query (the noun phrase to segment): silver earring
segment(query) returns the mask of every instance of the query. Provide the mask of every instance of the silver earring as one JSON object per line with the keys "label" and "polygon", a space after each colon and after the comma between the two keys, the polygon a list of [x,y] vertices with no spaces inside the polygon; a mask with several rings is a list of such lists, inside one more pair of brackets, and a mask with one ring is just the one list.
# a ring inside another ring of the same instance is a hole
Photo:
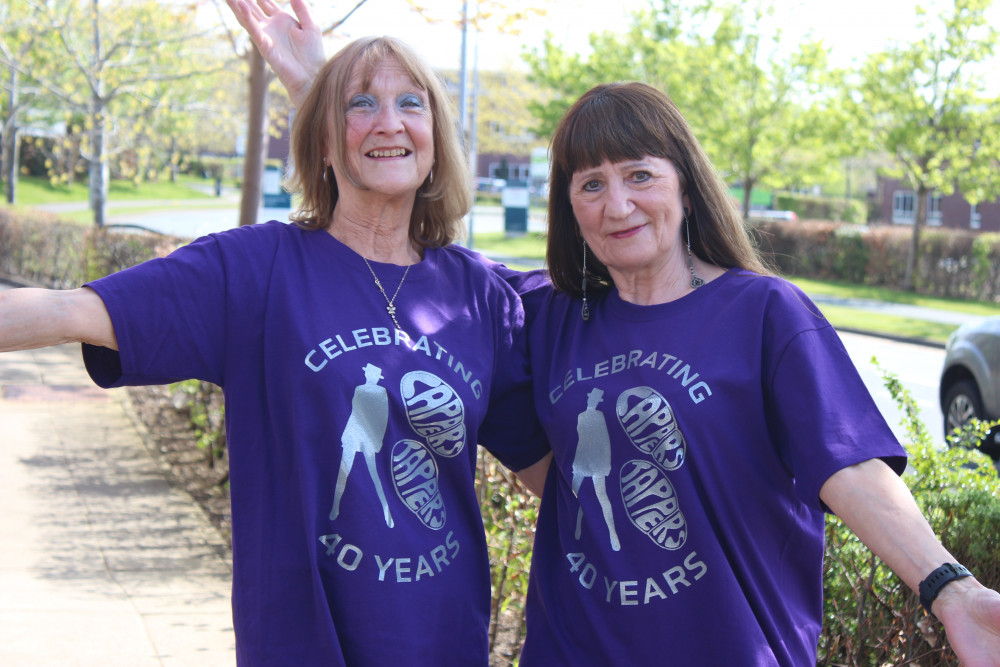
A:
{"label": "silver earring", "polygon": [[590,316],[590,311],[587,298],[587,271],[586,267],[587,245],[585,241],[583,243],[583,262],[582,281],[583,303],[581,313],[582,321],[588,321]]}
{"label": "silver earring", "polygon": [[429,184],[433,184],[434,171],[432,166],[432,168],[429,174]]}
{"label": "silver earring", "polygon": [[704,284],[704,280],[696,275],[694,271],[693,261],[693,257],[691,249],[689,223],[687,213],[685,210],[684,219],[685,229],[687,244],[687,249],[689,268],[691,277],[690,282],[691,289],[696,289]]}

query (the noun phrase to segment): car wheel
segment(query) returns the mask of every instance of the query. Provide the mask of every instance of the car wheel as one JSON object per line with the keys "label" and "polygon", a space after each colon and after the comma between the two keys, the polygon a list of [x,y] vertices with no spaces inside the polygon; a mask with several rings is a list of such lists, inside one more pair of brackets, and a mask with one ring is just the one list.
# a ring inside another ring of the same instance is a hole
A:
{"label": "car wheel", "polygon": [[[984,412],[979,392],[974,382],[963,379],[950,387],[946,395],[945,406],[945,433],[946,439],[953,429],[962,427],[969,423],[973,418],[984,420],[988,419]],[[1000,461],[1000,426],[993,428],[978,446],[981,451],[996,461]]]}
{"label": "car wheel", "polygon": [[960,428],[966,425],[973,419],[985,419],[979,392],[975,384],[971,381],[963,380],[954,384],[948,389],[945,399],[945,434],[946,438],[956,428]]}

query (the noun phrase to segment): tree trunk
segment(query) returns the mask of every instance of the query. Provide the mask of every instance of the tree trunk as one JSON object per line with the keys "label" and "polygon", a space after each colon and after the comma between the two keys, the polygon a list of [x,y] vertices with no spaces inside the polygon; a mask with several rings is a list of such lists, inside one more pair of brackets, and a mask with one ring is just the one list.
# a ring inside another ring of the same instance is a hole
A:
{"label": "tree trunk", "polygon": [[10,85],[8,107],[10,115],[3,128],[2,167],[2,176],[5,183],[5,199],[8,204],[13,205],[16,200],[16,190],[19,171],[19,144],[18,140],[19,128],[17,123],[18,101],[18,71],[11,66],[9,84]]}
{"label": "tree trunk", "polygon": [[93,126],[90,131],[91,143],[91,154],[89,160],[89,198],[95,226],[101,228],[106,224],[107,200],[109,185],[109,169],[106,151],[106,130],[103,106],[96,100],[91,111]]}
{"label": "tree trunk", "polygon": [[16,204],[17,189],[19,174],[19,129],[15,123],[11,123],[4,133],[3,158],[3,177],[5,184],[5,200],[7,204],[12,205]]}
{"label": "tree trunk", "polygon": [[92,0],[92,29],[93,49],[91,65],[93,71],[97,73],[95,87],[92,91],[88,111],[92,125],[90,132],[90,151],[88,171],[89,179],[89,198],[95,226],[101,228],[105,225],[106,219],[107,198],[109,185],[109,170],[107,161],[106,146],[107,137],[105,113],[106,109],[106,102],[104,98],[103,57],[99,0]]}
{"label": "tree trunk", "polygon": [[239,226],[256,224],[262,196],[262,180],[268,146],[268,99],[267,95],[268,75],[265,60],[254,46],[250,51],[249,102],[249,115],[247,133],[246,151],[244,161]]}
{"label": "tree trunk", "polygon": [[903,287],[904,291],[915,291],[915,277],[916,267],[919,255],[919,244],[921,229],[926,220],[927,199],[928,191],[927,186],[919,185],[916,192],[915,212],[910,245],[908,253]]}
{"label": "tree trunk", "polygon": [[177,141],[175,136],[171,137],[171,141],[169,159],[169,178],[171,183],[176,183],[178,180],[179,173]]}
{"label": "tree trunk", "polygon": [[752,192],[755,181],[748,178],[744,180],[744,187],[742,207],[743,219],[745,220],[749,219],[749,213],[752,200]]}

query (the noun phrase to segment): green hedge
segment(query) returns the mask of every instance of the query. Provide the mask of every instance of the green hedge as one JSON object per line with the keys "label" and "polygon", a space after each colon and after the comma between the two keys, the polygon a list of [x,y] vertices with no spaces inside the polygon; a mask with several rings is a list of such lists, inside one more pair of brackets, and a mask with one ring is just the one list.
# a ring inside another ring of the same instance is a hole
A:
{"label": "green hedge", "polygon": [[[751,226],[761,251],[783,275],[899,289],[903,289],[907,259],[912,239],[912,228],[899,226],[864,226],[842,223],[811,221],[793,222],[758,222]],[[920,237],[920,252],[914,275],[915,292],[934,296],[982,301],[1000,301],[1000,234],[931,228],[924,229]]]}
{"label": "green hedge", "polygon": [[[836,518],[828,519],[824,585],[824,625],[819,645],[818,664],[880,667],[884,665],[959,666],[940,624],[923,611],[916,596]],[[934,447],[910,392],[905,389],[894,374],[883,372],[886,385],[903,412],[908,434],[909,471],[903,477],[932,528],[947,549],[986,586],[1000,590],[1000,480],[990,460],[968,446],[983,436],[988,426],[980,423],[950,437],[951,448],[941,451]]]}
{"label": "green hedge", "polygon": [[774,208],[778,210],[792,210],[797,214],[800,220],[832,220],[853,223],[864,223],[867,219],[867,207],[865,202],[854,199],[834,199],[826,197],[815,197],[802,195],[782,194],[776,194],[774,198]]}
{"label": "green hedge", "polygon": [[161,235],[117,232],[61,221],[54,215],[35,211],[24,213],[0,206],[0,273],[34,284],[59,289],[75,288],[88,281],[113,273],[151,258],[164,255],[183,244],[185,240]]}

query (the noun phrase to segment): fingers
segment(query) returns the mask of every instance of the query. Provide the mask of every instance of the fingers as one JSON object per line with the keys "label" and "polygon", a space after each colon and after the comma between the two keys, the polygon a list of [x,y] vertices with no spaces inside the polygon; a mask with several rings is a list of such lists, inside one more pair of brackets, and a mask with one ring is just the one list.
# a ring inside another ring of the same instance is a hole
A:
{"label": "fingers", "polygon": [[[313,21],[306,0],[291,0],[290,4],[302,28],[307,31],[319,31],[318,27]],[[264,2],[270,2],[270,0],[260,0]]]}
{"label": "fingers", "polygon": [[267,18],[261,12],[256,6],[244,0],[226,0],[227,4],[233,12],[239,23],[249,35],[252,41],[258,49],[262,49],[262,46],[266,38],[264,34],[261,22]]}
{"label": "fingers", "polygon": [[271,0],[257,0],[257,5],[265,16],[271,16],[281,11],[279,7]]}
{"label": "fingers", "polygon": [[257,9],[243,0],[226,0],[227,4],[237,19],[241,26],[249,32],[252,32],[252,26],[256,28],[256,23],[261,19],[257,15]]}

